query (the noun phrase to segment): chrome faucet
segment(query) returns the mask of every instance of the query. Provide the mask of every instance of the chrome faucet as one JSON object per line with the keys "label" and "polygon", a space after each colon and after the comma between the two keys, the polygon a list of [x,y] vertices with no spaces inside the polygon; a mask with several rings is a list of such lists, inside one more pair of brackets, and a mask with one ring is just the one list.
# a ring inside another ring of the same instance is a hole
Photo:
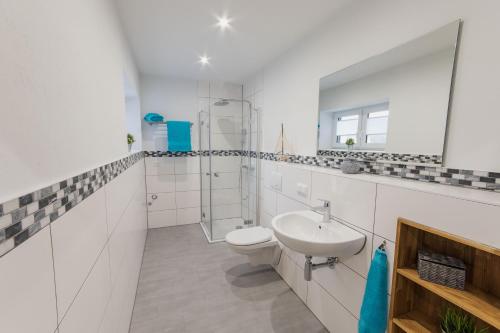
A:
{"label": "chrome faucet", "polygon": [[320,214],[322,214],[323,218],[322,222],[325,223],[326,223],[330,222],[331,214],[331,205],[329,200],[322,199],[318,199],[318,200],[323,202],[323,206],[313,207],[311,210]]}

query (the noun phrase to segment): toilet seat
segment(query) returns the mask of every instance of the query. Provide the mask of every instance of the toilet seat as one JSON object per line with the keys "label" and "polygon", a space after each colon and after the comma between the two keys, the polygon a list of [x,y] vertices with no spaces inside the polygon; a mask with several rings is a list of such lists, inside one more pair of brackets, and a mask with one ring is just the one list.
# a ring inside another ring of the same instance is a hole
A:
{"label": "toilet seat", "polygon": [[260,226],[255,227],[236,230],[231,232],[226,235],[226,242],[233,245],[238,246],[248,246],[255,245],[268,242],[273,239],[273,231],[270,229],[264,228]]}
{"label": "toilet seat", "polygon": [[254,265],[265,264],[272,264],[277,265],[281,257],[281,249],[276,238],[275,238],[273,230],[265,227],[258,226],[245,229],[241,229],[230,232],[226,235],[225,240],[229,247],[235,252],[243,255],[247,255],[250,263]]}

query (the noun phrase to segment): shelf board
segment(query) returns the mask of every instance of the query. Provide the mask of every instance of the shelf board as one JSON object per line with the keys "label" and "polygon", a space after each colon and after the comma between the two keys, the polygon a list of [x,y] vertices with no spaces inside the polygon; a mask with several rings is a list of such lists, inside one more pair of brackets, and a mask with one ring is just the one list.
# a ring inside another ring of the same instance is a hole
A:
{"label": "shelf board", "polygon": [[497,329],[500,329],[500,300],[477,289],[467,286],[464,291],[451,288],[440,285],[420,279],[418,273],[415,269],[405,268],[398,268],[397,273],[433,293],[441,297],[451,303],[459,307]]}
{"label": "shelf board", "polygon": [[428,320],[425,315],[420,312],[416,311],[411,311],[411,312],[401,315],[398,317],[393,319],[393,323],[399,327],[399,328],[408,333],[432,333],[439,332],[439,327],[433,324],[428,322]]}

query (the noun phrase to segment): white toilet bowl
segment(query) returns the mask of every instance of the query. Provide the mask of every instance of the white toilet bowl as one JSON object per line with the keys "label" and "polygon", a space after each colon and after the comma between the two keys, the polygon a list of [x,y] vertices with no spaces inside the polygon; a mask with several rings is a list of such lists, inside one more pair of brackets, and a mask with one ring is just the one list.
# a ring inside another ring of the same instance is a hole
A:
{"label": "white toilet bowl", "polygon": [[254,265],[267,264],[278,264],[281,254],[281,250],[275,237],[272,230],[270,229],[258,226],[249,228],[236,230],[231,232],[226,235],[225,240],[228,245],[234,252],[248,256],[250,263]]}

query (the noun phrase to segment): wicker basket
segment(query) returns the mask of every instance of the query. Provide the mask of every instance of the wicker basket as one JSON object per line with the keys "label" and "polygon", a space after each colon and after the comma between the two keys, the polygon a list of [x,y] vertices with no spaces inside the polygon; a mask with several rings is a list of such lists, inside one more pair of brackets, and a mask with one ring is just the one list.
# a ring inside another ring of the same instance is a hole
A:
{"label": "wicker basket", "polygon": [[424,250],[418,251],[418,271],[420,278],[428,281],[449,287],[462,290],[465,288],[466,272],[466,267],[461,260],[451,257],[433,253]]}

